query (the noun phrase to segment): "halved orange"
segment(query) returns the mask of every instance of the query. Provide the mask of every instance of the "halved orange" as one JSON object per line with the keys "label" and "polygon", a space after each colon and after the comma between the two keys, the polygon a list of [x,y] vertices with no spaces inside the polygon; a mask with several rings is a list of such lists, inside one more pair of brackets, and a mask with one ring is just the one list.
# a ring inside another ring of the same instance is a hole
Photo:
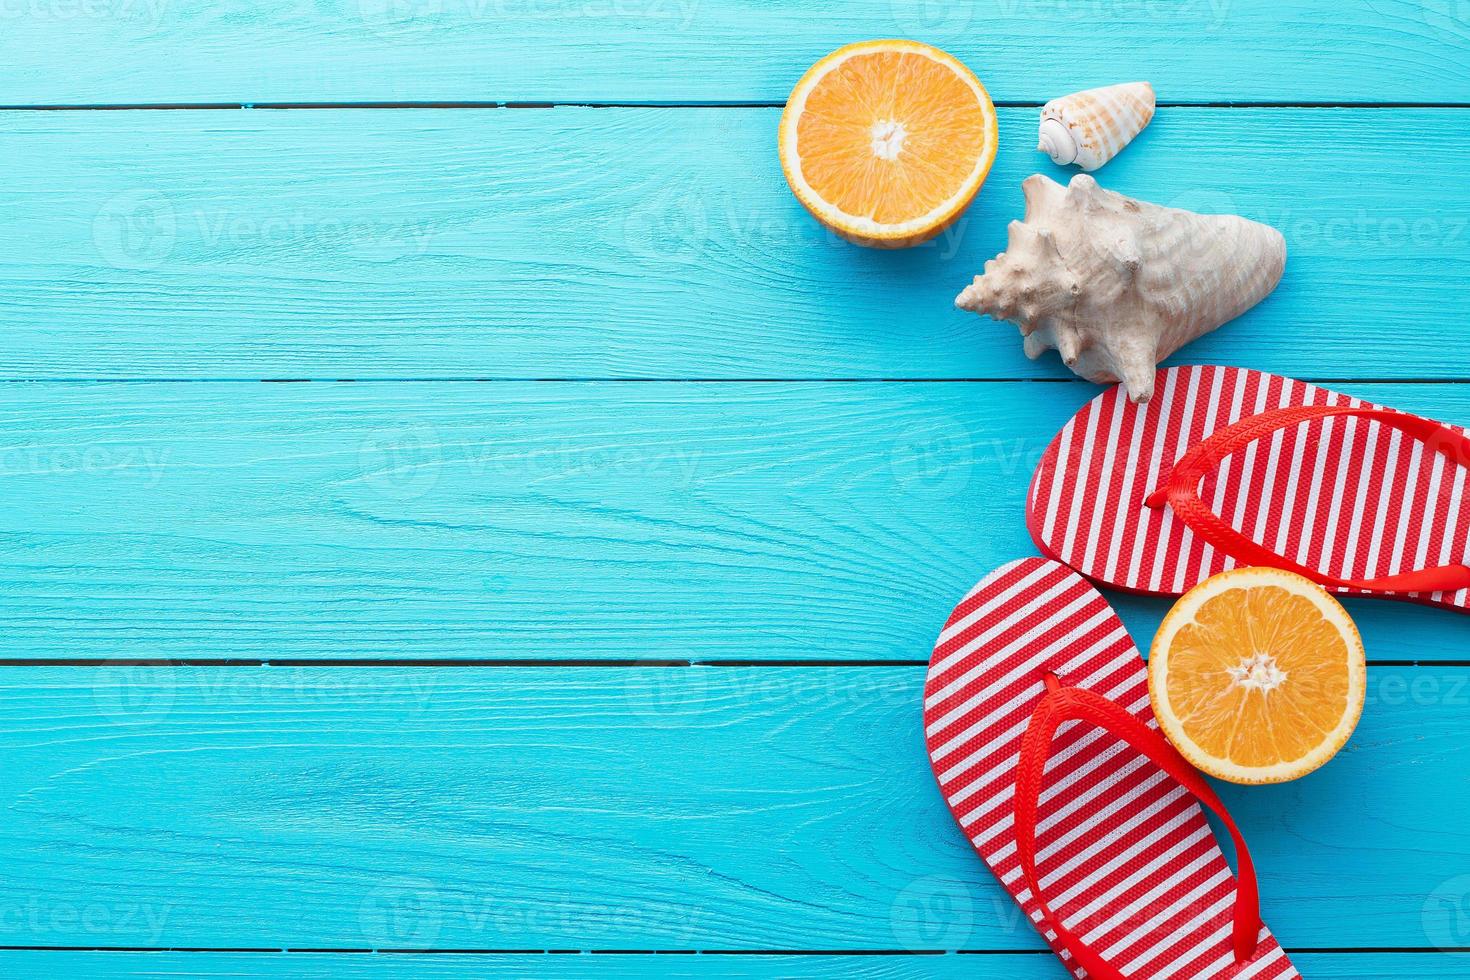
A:
{"label": "halved orange", "polygon": [[970,70],[952,56],[932,46],[905,40],[875,40],[848,45],[819,60],[803,77],[790,95],[780,123],[779,150],[784,173],[797,198],[818,220],[844,238],[863,245],[888,248],[906,247],[930,239],[956,220],[980,188],[993,163],[997,142],[996,113],[986,90]]}
{"label": "halved orange", "polygon": [[1365,695],[1365,655],[1359,632],[1342,606],[1322,588],[1301,575],[1273,568],[1256,567],[1231,570],[1207,579],[1185,594],[1164,619],[1151,647],[1148,684],[1154,712],[1165,735],[1191,763],[1206,773],[1237,783],[1275,783],[1301,777],[1325,763],[1345,744],[1359,718]]}

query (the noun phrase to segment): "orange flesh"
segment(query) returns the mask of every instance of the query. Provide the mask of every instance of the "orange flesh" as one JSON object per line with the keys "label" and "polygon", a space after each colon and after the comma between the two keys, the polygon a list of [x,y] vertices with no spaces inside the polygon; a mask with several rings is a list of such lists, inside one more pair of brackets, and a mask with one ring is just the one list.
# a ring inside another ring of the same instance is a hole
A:
{"label": "orange flesh", "polygon": [[[926,215],[955,195],[973,171],[987,141],[987,112],[969,86],[947,67],[927,57],[911,53],[879,52],[854,55],[827,74],[809,94],[797,127],[797,147],[804,179],[822,199],[853,216],[869,218],[883,224],[898,224]],[[896,154],[890,160],[874,148],[875,135],[891,134],[885,153]]]}
{"label": "orange flesh", "polygon": [[1261,767],[1301,759],[1320,746],[1341,720],[1349,701],[1351,650],[1341,634],[1308,599],[1274,586],[1228,590],[1203,602],[1191,622],[1181,627],[1168,651],[1169,699],[1174,713],[1188,737],[1210,755],[1242,766]]}

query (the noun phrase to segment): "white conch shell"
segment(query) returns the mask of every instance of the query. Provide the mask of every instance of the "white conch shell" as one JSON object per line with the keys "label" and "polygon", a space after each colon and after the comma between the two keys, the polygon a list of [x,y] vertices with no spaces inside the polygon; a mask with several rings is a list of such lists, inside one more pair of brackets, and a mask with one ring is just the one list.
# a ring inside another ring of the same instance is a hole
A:
{"label": "white conch shell", "polygon": [[1060,165],[1075,164],[1087,171],[1096,170],[1118,154],[1152,119],[1155,109],[1155,93],[1149,82],[1132,82],[1088,90],[1061,97],[1045,104],[1041,111],[1038,149]]}
{"label": "white conch shell", "polygon": [[1276,288],[1285,267],[1285,241],[1276,229],[1232,215],[1204,215],[1138,201],[1101,188],[1092,177],[1078,173],[1066,188],[1039,173],[1024,180],[1025,222],[1011,221],[1007,250],[985,263],[985,271],[955,299],[958,307],[1020,324],[1026,354],[1033,359],[1054,347],[1074,373],[1098,383],[1124,382],[1131,400],[1145,403],[1152,394],[1156,364],[1180,347],[1248,310]]}

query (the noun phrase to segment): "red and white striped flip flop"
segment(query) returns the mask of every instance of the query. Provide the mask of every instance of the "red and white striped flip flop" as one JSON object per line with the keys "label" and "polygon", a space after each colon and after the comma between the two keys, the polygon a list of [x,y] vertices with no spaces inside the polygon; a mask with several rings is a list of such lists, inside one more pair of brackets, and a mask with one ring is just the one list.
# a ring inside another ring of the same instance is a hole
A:
{"label": "red and white striped flip flop", "polygon": [[[1210,786],[1159,733],[1149,705],[1146,665],[1107,602],[1078,574],[1048,559],[1031,558],[1009,563],[982,580],[953,611],[938,640],[925,687],[924,719],[928,750],[942,793],[975,848],[1075,976],[1095,980],[1162,978],[1240,980],[1299,976],[1259,917],[1254,872],[1244,842]],[[1196,800],[1219,815],[1235,841],[1241,876],[1235,879]]]}
{"label": "red and white striped flip flop", "polygon": [[1144,405],[1133,405],[1116,387],[1095,398],[1067,423],[1042,456],[1028,495],[1028,527],[1042,552],[1102,584],[1133,592],[1178,595],[1218,572],[1240,565],[1267,565],[1296,571],[1338,593],[1390,596],[1465,611],[1470,610],[1470,443],[1464,429],[1393,411],[1291,379],[1239,368],[1196,366],[1165,369],[1157,374],[1155,396]]}

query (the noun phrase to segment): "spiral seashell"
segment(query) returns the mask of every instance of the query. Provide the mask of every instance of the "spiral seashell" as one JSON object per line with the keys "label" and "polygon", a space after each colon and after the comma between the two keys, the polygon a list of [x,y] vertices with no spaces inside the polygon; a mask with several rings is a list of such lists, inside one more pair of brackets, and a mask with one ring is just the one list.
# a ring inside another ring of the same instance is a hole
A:
{"label": "spiral seashell", "polygon": [[1052,100],[1042,107],[1038,149],[1060,165],[1075,164],[1087,171],[1097,170],[1115,156],[1151,121],[1155,110],[1155,94],[1149,82],[1132,82],[1083,91]]}
{"label": "spiral seashell", "polygon": [[1283,273],[1286,255],[1284,238],[1276,229],[1233,215],[1205,215],[1143,202],[1101,188],[1091,176],[1078,173],[1066,188],[1039,173],[1023,181],[1026,204],[1025,221],[1011,221],[1006,251],[985,263],[984,272],[955,299],[960,308],[1019,324],[1026,354],[1033,359],[1055,347],[1072,372],[1098,383],[1124,382],[1131,400],[1142,403],[1152,396],[1156,363],[1192,340],[1249,310],[1275,288]]}

